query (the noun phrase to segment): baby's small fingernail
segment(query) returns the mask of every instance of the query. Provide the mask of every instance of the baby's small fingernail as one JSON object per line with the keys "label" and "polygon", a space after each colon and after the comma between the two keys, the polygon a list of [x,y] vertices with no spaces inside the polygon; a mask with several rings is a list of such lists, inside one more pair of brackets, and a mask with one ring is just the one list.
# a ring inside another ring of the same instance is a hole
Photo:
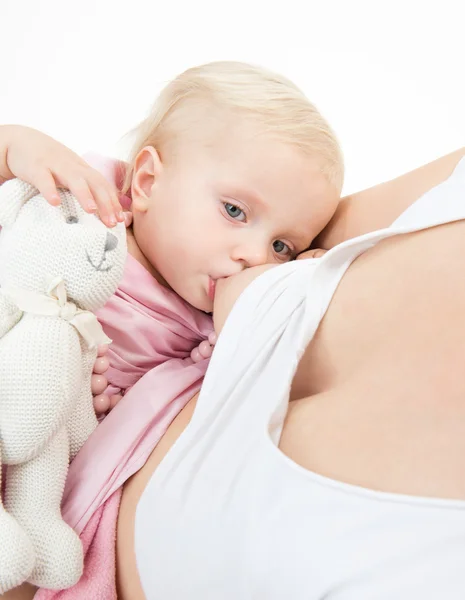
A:
{"label": "baby's small fingernail", "polygon": [[111,227],[115,226],[117,222],[115,215],[112,214],[107,217],[107,221]]}
{"label": "baby's small fingernail", "polygon": [[110,409],[110,398],[108,395],[104,394],[100,394],[100,395],[94,397],[93,401],[94,407],[95,412],[100,415],[106,412]]}
{"label": "baby's small fingernail", "polygon": [[108,351],[109,347],[107,344],[103,344],[98,346],[98,356],[103,356]]}
{"label": "baby's small fingernail", "polygon": [[87,207],[88,211],[93,213],[97,212],[98,208],[94,201],[90,201],[87,203]]}
{"label": "baby's small fingernail", "polygon": [[123,222],[124,220],[124,216],[123,211],[118,211],[116,217],[117,215],[117,219],[119,222]]}

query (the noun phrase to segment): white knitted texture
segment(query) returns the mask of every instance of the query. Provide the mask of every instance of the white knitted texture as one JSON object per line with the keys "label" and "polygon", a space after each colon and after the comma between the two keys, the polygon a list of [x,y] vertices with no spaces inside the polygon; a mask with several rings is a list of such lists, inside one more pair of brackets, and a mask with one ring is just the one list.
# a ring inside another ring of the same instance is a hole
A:
{"label": "white knitted texture", "polygon": [[31,186],[18,179],[0,186],[0,371],[0,474],[2,464],[8,465],[4,502],[0,502],[0,594],[19,585],[26,580],[40,587],[62,589],[75,585],[82,573],[82,548],[78,535],[62,521],[60,507],[70,457],[74,456],[97,425],[93,407],[90,381],[97,350],[90,350],[73,326],[62,318],[21,313],[1,290],[7,286],[15,286],[41,293],[45,292],[50,281],[57,277],[64,279],[68,298],[81,309],[94,311],[102,306],[115,291],[122,276],[127,252],[124,224],[108,230],[97,217],[84,212],[69,192],[61,191],[62,207],[53,207]]}

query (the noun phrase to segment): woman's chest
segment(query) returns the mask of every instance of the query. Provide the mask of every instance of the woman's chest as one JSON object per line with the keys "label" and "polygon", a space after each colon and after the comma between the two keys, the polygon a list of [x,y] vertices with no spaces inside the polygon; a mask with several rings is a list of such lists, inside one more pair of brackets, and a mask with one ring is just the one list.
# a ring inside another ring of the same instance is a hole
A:
{"label": "woman's chest", "polygon": [[383,242],[356,260],[345,274],[320,325],[299,366],[292,388],[290,405],[281,441],[283,451],[306,468],[340,480],[375,489],[408,494],[465,499],[465,347],[465,280],[460,276],[465,263],[464,223],[457,223]]}
{"label": "woman's chest", "polygon": [[422,384],[444,397],[462,390],[465,398],[465,379],[462,375],[465,358],[465,280],[461,275],[465,266],[465,223],[459,222],[383,241],[362,255],[351,264],[338,286],[327,310],[299,365],[292,387],[291,400],[327,391],[356,378],[369,381],[375,378],[395,390],[398,386],[421,390]]}
{"label": "woman's chest", "polygon": [[379,491],[417,496],[465,500],[465,403],[462,398],[453,408],[445,406],[430,396],[413,397],[414,391],[406,389],[404,394],[391,395],[389,389],[383,390],[381,386],[374,386],[371,391],[367,386],[340,386],[332,391],[290,403],[280,442],[280,450],[293,461],[308,470],[338,481]]}

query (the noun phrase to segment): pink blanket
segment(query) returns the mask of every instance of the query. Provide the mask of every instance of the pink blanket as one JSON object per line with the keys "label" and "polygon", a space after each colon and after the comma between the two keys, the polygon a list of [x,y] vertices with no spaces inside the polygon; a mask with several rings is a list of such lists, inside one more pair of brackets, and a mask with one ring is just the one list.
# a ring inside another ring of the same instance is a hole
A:
{"label": "pink blanket", "polygon": [[[129,255],[122,282],[116,293],[98,315],[106,332],[113,341],[109,353],[111,366],[106,374],[113,390],[120,389],[125,392],[124,397],[100,424],[71,464],[63,499],[62,511],[64,519],[80,534],[85,554],[84,575],[74,587],[64,591],[38,590],[34,600],[83,600],[116,600],[115,567],[115,534],[122,484],[143,465],[171,422],[200,388],[208,363],[208,359],[198,363],[191,361],[190,353],[213,329],[210,317],[188,305],[173,292],[160,285],[141,264]],[[90,162],[110,178],[114,162],[99,163],[94,158]]]}

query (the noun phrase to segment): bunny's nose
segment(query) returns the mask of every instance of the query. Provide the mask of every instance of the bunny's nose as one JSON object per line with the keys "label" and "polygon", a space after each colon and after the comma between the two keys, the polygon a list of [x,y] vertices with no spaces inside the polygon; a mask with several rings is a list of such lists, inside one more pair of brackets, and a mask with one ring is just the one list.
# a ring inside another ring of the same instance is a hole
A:
{"label": "bunny's nose", "polygon": [[110,251],[116,248],[118,244],[118,242],[117,237],[113,234],[109,232],[107,232],[105,246],[105,252]]}

